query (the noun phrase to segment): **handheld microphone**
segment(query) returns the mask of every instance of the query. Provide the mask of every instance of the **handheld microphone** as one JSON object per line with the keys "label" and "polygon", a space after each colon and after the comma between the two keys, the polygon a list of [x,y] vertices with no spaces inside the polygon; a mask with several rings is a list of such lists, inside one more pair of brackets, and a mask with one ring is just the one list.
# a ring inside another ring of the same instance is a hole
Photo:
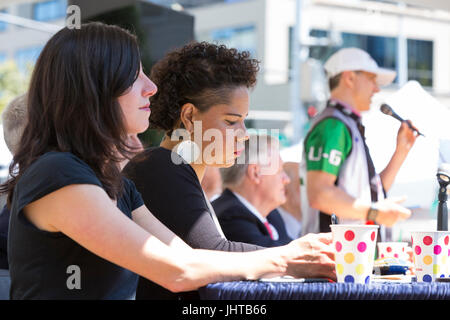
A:
{"label": "handheld microphone", "polygon": [[[382,112],[385,114],[393,117],[401,122],[405,122],[405,120],[397,114],[395,112],[389,105],[384,103],[384,104],[381,105],[380,110]],[[408,121],[407,123],[409,127],[409,128],[416,132],[419,135],[425,136],[423,134],[416,129],[412,127],[412,126]]]}

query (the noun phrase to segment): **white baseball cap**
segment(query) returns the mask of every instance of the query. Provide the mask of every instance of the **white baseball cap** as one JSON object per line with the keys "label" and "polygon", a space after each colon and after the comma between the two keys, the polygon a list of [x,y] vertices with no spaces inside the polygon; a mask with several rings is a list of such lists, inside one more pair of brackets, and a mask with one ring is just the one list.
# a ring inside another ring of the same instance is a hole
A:
{"label": "white baseball cap", "polygon": [[378,66],[374,59],[366,52],[358,48],[343,48],[332,55],[325,63],[324,67],[327,73],[328,78],[331,78],[344,71],[364,71],[376,74],[376,81],[379,86],[384,86],[392,83],[396,76],[396,71],[378,67]]}

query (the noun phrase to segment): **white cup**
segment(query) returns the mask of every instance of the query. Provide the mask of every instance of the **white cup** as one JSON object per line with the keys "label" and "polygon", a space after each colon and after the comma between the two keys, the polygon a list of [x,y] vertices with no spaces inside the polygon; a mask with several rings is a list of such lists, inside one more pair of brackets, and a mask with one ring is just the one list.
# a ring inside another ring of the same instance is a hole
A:
{"label": "white cup", "polygon": [[440,277],[449,277],[450,232],[448,231],[413,231],[411,233],[415,270],[418,282],[431,282]]}
{"label": "white cup", "polygon": [[338,282],[343,283],[352,283],[369,284],[373,270],[377,233],[378,225],[343,225],[335,224],[330,225],[333,237],[333,245],[335,249],[336,273]]}

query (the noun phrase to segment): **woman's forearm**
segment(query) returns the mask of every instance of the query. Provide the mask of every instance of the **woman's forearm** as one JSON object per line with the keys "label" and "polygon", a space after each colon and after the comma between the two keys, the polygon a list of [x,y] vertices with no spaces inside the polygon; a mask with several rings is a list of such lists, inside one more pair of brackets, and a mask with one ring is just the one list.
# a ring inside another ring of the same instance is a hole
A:
{"label": "woman's forearm", "polygon": [[283,255],[283,247],[279,247],[244,253],[238,253],[215,251],[196,249],[188,256],[183,257],[184,262],[180,263],[184,266],[184,271],[181,277],[174,282],[175,290],[180,291],[193,290],[210,283],[225,281],[242,280],[255,280],[264,277],[268,277],[286,274],[288,265],[288,255]]}
{"label": "woman's forearm", "polygon": [[[37,216],[41,225],[45,225],[51,222],[53,230],[62,232],[88,250],[102,258],[134,272],[174,292],[193,290],[212,282],[245,279],[256,279],[266,274],[278,274],[286,271],[286,259],[280,254],[276,254],[270,249],[244,253],[234,253],[192,249],[181,241],[178,237],[160,226],[156,227],[153,234],[141,226],[131,220],[118,210],[103,190],[96,186],[86,185],[73,185],[58,190],[28,206],[27,210],[28,216],[33,222]],[[141,211],[142,217],[146,215],[146,211]],[[140,216],[134,212],[134,217]],[[147,217],[147,222],[153,221]],[[159,239],[157,235],[161,236],[163,240]]]}

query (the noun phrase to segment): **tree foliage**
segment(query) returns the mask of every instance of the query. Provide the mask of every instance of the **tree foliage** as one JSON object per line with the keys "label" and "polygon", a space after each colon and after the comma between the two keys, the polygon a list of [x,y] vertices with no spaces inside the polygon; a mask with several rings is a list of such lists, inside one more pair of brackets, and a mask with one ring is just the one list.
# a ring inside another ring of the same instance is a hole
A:
{"label": "tree foliage", "polygon": [[0,114],[10,101],[16,97],[26,92],[28,85],[30,77],[30,68],[25,72],[20,71],[17,65],[14,61],[8,60],[0,65]]}

